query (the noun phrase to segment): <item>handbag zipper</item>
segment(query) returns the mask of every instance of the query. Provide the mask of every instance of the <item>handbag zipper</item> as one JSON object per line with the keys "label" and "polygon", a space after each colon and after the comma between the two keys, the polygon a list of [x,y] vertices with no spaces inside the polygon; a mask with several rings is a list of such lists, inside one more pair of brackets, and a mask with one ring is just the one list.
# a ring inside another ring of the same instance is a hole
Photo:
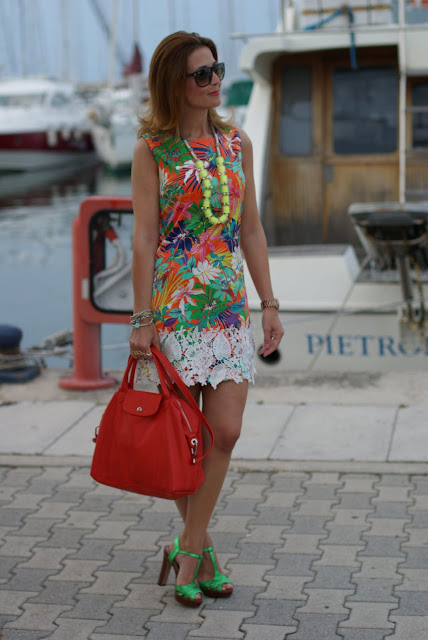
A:
{"label": "handbag zipper", "polygon": [[[189,442],[190,442],[190,448],[192,460],[192,463],[195,464],[198,450],[198,441],[197,437],[192,437]],[[188,426],[190,432],[193,433],[190,423],[186,414],[183,409],[181,404],[177,398],[174,399],[178,405],[181,412]]]}

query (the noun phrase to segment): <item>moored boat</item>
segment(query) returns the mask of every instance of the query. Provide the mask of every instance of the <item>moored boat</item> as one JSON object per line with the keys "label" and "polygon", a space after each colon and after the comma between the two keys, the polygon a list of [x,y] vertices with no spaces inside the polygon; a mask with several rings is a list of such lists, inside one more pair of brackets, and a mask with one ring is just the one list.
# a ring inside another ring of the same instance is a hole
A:
{"label": "moored boat", "polygon": [[0,81],[0,171],[15,171],[36,170],[94,161],[96,160],[87,113],[87,106],[78,98],[73,84],[38,78],[15,78]]}

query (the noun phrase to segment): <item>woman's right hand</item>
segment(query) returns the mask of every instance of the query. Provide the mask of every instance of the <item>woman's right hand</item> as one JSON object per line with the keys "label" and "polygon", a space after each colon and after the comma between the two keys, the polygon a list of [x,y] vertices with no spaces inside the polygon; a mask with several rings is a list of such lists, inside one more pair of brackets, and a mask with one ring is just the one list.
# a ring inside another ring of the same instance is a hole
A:
{"label": "woman's right hand", "polygon": [[149,325],[137,328],[132,328],[130,336],[130,355],[137,359],[148,359],[152,358],[151,349],[152,346],[160,350],[160,343],[158,334],[154,324],[152,323]]}

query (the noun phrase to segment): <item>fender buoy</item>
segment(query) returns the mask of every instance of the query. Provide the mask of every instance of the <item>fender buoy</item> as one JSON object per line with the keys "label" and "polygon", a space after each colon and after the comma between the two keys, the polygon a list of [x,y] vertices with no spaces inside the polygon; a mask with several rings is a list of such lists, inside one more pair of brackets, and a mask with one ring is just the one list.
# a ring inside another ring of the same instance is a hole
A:
{"label": "fender buoy", "polygon": [[[0,325],[0,354],[7,355],[17,355],[21,353],[19,347],[23,334],[20,328],[10,325]],[[36,365],[28,365],[18,368],[0,369],[0,383],[22,383],[31,380],[40,374],[40,368]]]}

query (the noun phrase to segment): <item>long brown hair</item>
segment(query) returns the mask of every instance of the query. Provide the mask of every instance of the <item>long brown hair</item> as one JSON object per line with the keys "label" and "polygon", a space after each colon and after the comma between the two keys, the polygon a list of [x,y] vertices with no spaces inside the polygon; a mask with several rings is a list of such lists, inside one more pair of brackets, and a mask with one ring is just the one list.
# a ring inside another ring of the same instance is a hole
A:
{"label": "long brown hair", "polygon": [[[151,59],[148,84],[149,84],[150,98],[144,109],[144,114],[139,118],[140,126],[138,137],[146,133],[171,135],[179,138],[179,124],[184,104],[184,97],[183,86],[186,79],[188,56],[196,49],[202,47],[208,47],[216,61],[218,61],[216,44],[209,38],[203,37],[196,33],[190,33],[183,31],[177,31],[164,38],[157,47]],[[230,124],[219,116],[215,109],[208,109],[208,121],[217,129],[226,130],[230,129]]]}

